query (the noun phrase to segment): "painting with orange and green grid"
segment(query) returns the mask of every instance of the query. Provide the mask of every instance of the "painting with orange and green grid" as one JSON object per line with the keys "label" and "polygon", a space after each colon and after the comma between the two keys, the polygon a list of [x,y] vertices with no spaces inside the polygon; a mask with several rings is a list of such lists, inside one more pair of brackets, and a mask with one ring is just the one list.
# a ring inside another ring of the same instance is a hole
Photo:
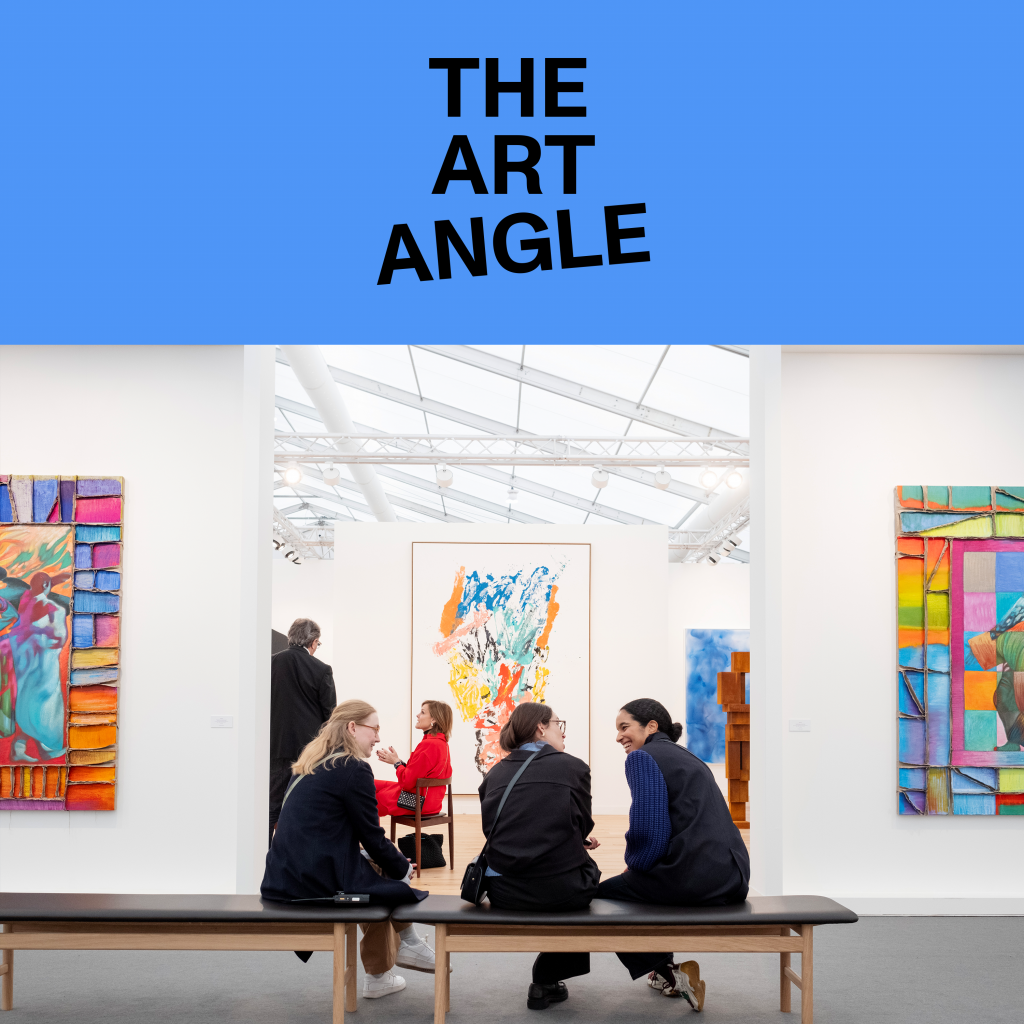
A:
{"label": "painting with orange and green grid", "polygon": [[1015,815],[1024,811],[1024,487],[950,486],[897,486],[896,491],[898,643],[898,809],[900,814]]}

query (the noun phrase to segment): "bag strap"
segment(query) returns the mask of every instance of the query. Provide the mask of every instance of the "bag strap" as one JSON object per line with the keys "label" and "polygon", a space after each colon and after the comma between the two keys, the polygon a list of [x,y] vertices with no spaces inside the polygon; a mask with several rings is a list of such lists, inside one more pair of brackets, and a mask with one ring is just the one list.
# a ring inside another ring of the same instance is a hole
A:
{"label": "bag strap", "polygon": [[[290,794],[296,786],[306,775],[300,774],[295,777],[289,784],[282,801],[282,809]],[[316,769],[323,765],[330,757],[334,756],[334,751],[315,764],[308,774],[312,774]]]}
{"label": "bag strap", "polygon": [[492,824],[491,833],[488,837],[481,852],[486,849],[494,832],[499,816],[512,789],[524,772],[530,763],[541,751],[539,750],[533,752],[527,760],[521,766],[506,787],[495,814]]}

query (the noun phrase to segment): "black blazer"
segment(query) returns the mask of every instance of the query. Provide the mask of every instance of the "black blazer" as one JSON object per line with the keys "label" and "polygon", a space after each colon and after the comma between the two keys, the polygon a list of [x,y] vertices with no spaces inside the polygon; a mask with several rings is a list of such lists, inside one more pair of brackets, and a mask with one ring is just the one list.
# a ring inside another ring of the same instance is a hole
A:
{"label": "black blazer", "polygon": [[652,883],[650,899],[670,905],[719,905],[742,901],[746,898],[750,873],[749,858],[744,843],[714,776],[703,761],[659,731],[647,738],[643,750],[652,756],[660,768],[667,787],[671,825],[671,838],[665,856],[648,871],[631,873]]}
{"label": "black blazer", "polygon": [[270,758],[296,760],[303,748],[314,738],[337,704],[332,668],[313,656],[304,647],[294,645],[271,658],[271,666]]}
{"label": "black blazer", "polygon": [[493,836],[492,827],[498,805],[508,783],[532,752],[519,749],[513,751],[489,771],[479,789],[484,834],[490,839],[486,854],[489,865],[501,874],[519,877],[538,877],[559,874],[580,866],[590,858],[583,844],[594,827],[591,810],[590,769],[582,760],[545,744],[517,782],[503,808]]}
{"label": "black blazer", "polygon": [[[332,896],[338,891],[371,894],[371,902],[392,906],[424,899],[428,893],[410,888],[403,880],[409,869],[408,861],[387,838],[379,823],[372,770],[366,762],[353,757],[341,759],[329,767],[322,766],[296,784],[283,807],[268,857],[261,892],[266,899],[283,900]],[[385,876],[378,875],[359,851],[360,843]]]}

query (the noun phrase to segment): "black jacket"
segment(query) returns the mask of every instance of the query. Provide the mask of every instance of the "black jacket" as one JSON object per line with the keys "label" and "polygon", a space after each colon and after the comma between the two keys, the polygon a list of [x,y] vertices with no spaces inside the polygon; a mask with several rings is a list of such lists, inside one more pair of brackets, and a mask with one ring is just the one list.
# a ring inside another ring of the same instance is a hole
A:
{"label": "black jacket", "polygon": [[294,645],[271,658],[271,670],[270,757],[295,760],[329,717],[337,703],[335,687],[331,666],[324,664],[299,645]]}
{"label": "black jacket", "polygon": [[[372,770],[366,762],[352,757],[339,760],[329,767],[321,766],[296,784],[282,808],[272,846],[268,853],[261,893],[266,899],[283,900],[332,896],[338,891],[371,894],[371,902],[393,906],[426,898],[427,892],[414,890],[403,881],[410,863],[386,837],[379,823]],[[378,875],[359,851],[360,843],[385,875]]]}
{"label": "black jacket", "polygon": [[742,901],[746,898],[750,871],[748,853],[719,787],[707,765],[664,733],[658,732],[647,738],[643,750],[654,758],[664,778],[668,792],[671,836],[666,854],[648,871],[630,873],[633,881],[645,887],[645,896],[653,902],[675,905],[719,905]]}
{"label": "black jacket", "polygon": [[594,827],[591,810],[590,769],[582,760],[545,744],[516,784],[502,810],[493,837],[491,831],[498,805],[508,783],[532,752],[516,749],[489,771],[479,789],[484,834],[490,838],[486,853],[488,864],[501,874],[519,877],[539,877],[557,874],[579,867],[590,858],[583,844]]}

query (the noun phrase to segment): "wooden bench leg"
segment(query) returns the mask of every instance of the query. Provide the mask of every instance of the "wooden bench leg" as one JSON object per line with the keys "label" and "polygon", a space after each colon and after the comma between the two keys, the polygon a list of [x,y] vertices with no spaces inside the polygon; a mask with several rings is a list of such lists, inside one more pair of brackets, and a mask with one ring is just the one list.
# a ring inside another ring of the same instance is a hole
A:
{"label": "wooden bench leg", "polygon": [[[783,951],[780,955],[780,1010],[787,1013],[791,1012],[791,996],[792,984],[786,972],[790,968],[791,954]],[[789,936],[790,928],[781,928],[781,935]]]}
{"label": "wooden bench leg", "polygon": [[345,1009],[349,1012],[357,1012],[357,929],[355,924],[348,924],[345,927],[346,945],[345,994]]}
{"label": "wooden bench leg", "polygon": [[803,948],[801,955],[801,1024],[813,1024],[813,927],[805,924],[802,928]]}
{"label": "wooden bench leg", "polygon": [[344,952],[345,924],[335,923],[334,928],[333,975],[333,1001],[332,1024],[344,1024],[345,1008],[345,963]]}
{"label": "wooden bench leg", "polygon": [[435,926],[435,1005],[434,1018],[435,1024],[445,1024],[445,1015],[448,1008],[449,996],[449,963],[450,955],[447,950],[447,932],[446,925],[438,922]]}
{"label": "wooden bench leg", "polygon": [[[0,1010],[11,1010],[13,1006],[13,959],[14,951],[5,949],[2,956],[2,965],[0,969],[2,976],[0,980]],[[7,933],[14,930],[13,924],[8,923],[3,925],[3,931]]]}

